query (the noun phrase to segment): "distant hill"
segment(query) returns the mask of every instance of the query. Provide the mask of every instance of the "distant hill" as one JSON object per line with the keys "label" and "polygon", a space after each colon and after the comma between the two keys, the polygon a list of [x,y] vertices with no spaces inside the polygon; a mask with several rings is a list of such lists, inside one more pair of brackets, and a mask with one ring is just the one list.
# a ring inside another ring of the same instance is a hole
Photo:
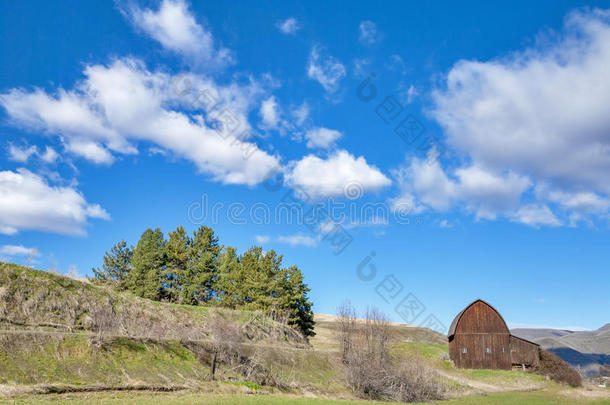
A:
{"label": "distant hill", "polygon": [[576,331],[549,329],[534,329],[518,328],[511,331],[514,335],[533,341],[541,345],[543,349],[553,352],[576,368],[580,369],[586,376],[592,376],[598,373],[600,364],[610,364],[610,324],[607,324],[602,327],[593,331]]}

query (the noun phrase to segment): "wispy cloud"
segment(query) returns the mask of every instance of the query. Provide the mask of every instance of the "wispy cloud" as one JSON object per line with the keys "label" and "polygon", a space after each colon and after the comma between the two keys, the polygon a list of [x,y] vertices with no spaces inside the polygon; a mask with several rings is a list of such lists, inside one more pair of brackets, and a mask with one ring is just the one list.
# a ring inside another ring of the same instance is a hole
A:
{"label": "wispy cloud", "polygon": [[316,239],[306,235],[300,234],[293,235],[285,235],[277,237],[277,242],[287,244],[294,247],[299,246],[312,247],[316,247],[317,243]]}
{"label": "wispy cloud", "polygon": [[360,42],[366,45],[371,45],[381,40],[382,36],[378,31],[375,23],[371,21],[367,20],[361,22],[359,26],[359,38]]}
{"label": "wispy cloud", "polygon": [[308,61],[307,72],[309,78],[316,81],[329,93],[333,93],[338,90],[340,81],[345,77],[346,73],[345,67],[339,60],[332,56],[327,54],[326,50],[317,45],[314,45],[311,50]]}
{"label": "wispy cloud", "polygon": [[290,17],[285,20],[279,21],[276,23],[276,27],[283,33],[289,35],[295,35],[300,28],[300,25],[298,21],[294,17]]}

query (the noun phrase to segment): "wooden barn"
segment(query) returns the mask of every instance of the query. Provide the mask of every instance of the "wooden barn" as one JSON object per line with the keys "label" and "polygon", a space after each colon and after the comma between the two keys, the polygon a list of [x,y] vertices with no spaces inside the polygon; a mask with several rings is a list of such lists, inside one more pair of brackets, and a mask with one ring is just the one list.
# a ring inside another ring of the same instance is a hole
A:
{"label": "wooden barn", "polygon": [[450,327],[448,335],[450,357],[457,368],[482,369],[504,369],[509,370],[514,365],[529,367],[537,365],[539,361],[539,345],[521,338],[512,335],[499,312],[483,300],[478,299],[469,305],[456,316]]}

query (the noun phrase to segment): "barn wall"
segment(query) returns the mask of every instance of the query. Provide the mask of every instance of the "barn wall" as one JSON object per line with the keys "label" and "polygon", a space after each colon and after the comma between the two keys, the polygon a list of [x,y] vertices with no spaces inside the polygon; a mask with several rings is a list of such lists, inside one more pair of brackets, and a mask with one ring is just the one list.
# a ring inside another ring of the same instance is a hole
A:
{"label": "barn wall", "polygon": [[[456,333],[453,340],[450,344],[450,355],[457,368],[482,369],[505,369],[507,370],[511,368],[510,348],[510,335],[499,333],[485,333],[459,334]],[[462,352],[465,347],[466,353]],[[490,352],[486,351],[489,347]]]}
{"label": "barn wall", "polygon": [[511,369],[510,342],[510,333],[503,319],[493,308],[483,301],[476,301],[464,310],[458,317],[452,341],[449,342],[450,356],[457,368],[484,369]]}
{"label": "barn wall", "polygon": [[512,364],[522,364],[528,366],[535,366],[539,364],[539,350],[538,346],[530,342],[525,341],[511,335],[510,340],[511,356],[511,360]]}

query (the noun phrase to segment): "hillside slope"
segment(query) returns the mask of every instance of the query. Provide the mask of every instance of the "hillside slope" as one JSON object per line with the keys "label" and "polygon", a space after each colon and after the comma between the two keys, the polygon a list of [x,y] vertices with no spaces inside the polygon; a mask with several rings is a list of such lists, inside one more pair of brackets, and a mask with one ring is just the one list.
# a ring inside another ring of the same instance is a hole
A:
{"label": "hillside slope", "polygon": [[599,370],[599,366],[603,364],[610,364],[610,323],[594,331],[576,331],[545,329],[515,329],[511,331],[515,335],[535,342],[541,345],[541,347],[556,354],[586,375],[591,376],[596,375]]}
{"label": "hillside slope", "polygon": [[[336,340],[337,322],[333,315],[316,315],[316,336],[308,342],[292,329],[255,312],[225,310],[213,307],[176,305],[151,301],[91,283],[12,264],[0,263],[0,396],[37,393],[118,390],[148,390],[163,391],[186,390],[197,392],[231,393],[278,392],[320,397],[354,399],[354,393],[348,387]],[[425,364],[448,389],[447,395],[451,397],[473,394],[523,390],[555,389],[555,385],[540,376],[517,371],[456,370],[448,359],[445,337],[428,329],[393,323],[389,348],[398,361]],[[216,331],[219,324],[236,326],[240,336],[236,340],[234,353],[219,352]],[[209,381],[214,357],[219,353],[215,382]]]}

